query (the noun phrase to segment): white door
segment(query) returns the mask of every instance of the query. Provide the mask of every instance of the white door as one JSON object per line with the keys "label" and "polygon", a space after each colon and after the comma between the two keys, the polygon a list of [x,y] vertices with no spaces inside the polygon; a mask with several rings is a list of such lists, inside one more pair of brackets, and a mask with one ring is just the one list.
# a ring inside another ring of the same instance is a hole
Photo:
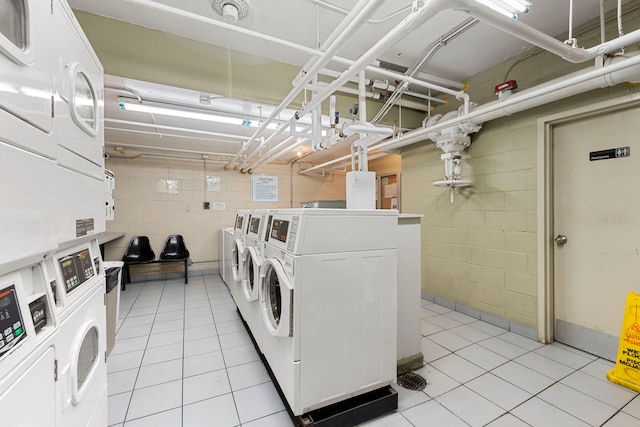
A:
{"label": "white door", "polygon": [[[640,189],[640,143],[637,136],[640,132],[640,108],[636,107],[553,126],[554,199],[554,249],[554,287],[555,339],[559,341],[615,361],[625,301],[627,292],[640,292]],[[605,150],[628,147],[630,151],[609,152]]]}

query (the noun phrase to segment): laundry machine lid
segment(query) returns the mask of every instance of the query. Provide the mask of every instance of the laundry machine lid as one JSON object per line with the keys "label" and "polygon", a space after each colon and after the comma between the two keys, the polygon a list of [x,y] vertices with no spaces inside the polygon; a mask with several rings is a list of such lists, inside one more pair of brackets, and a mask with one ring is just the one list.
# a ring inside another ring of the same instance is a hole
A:
{"label": "laundry machine lid", "polygon": [[260,260],[256,250],[254,247],[245,247],[243,254],[243,276],[242,283],[243,297],[250,301],[256,301],[259,296],[260,268]]}
{"label": "laundry machine lid", "polygon": [[280,337],[293,336],[293,304],[294,300],[293,295],[294,289],[281,264],[277,259],[266,259],[260,274],[261,281],[260,292],[260,305],[263,316],[262,316],[265,327],[271,335]]}

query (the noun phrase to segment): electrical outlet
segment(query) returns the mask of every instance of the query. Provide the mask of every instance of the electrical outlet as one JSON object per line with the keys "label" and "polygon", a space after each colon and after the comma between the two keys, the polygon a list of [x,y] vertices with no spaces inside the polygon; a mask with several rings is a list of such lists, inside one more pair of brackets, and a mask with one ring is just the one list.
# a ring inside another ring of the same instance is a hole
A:
{"label": "electrical outlet", "polygon": [[203,203],[203,209],[206,210],[210,210],[210,202],[206,201],[204,202]]}

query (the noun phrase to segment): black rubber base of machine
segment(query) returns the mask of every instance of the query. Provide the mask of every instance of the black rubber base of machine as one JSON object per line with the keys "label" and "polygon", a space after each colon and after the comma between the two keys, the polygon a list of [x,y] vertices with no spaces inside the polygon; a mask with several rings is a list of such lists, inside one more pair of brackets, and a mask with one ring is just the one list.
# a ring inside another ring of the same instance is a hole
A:
{"label": "black rubber base of machine", "polygon": [[352,427],[377,417],[396,410],[398,405],[398,392],[390,386],[386,386],[376,390],[306,413],[298,417],[291,417],[295,424],[300,427]]}

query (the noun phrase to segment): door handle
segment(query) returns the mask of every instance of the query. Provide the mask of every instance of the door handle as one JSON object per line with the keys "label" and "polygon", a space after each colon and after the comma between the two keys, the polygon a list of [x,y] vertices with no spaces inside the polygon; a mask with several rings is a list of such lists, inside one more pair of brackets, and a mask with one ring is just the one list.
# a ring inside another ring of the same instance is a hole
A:
{"label": "door handle", "polygon": [[566,236],[561,234],[559,234],[554,238],[554,242],[558,245],[562,245],[566,244],[568,240]]}

